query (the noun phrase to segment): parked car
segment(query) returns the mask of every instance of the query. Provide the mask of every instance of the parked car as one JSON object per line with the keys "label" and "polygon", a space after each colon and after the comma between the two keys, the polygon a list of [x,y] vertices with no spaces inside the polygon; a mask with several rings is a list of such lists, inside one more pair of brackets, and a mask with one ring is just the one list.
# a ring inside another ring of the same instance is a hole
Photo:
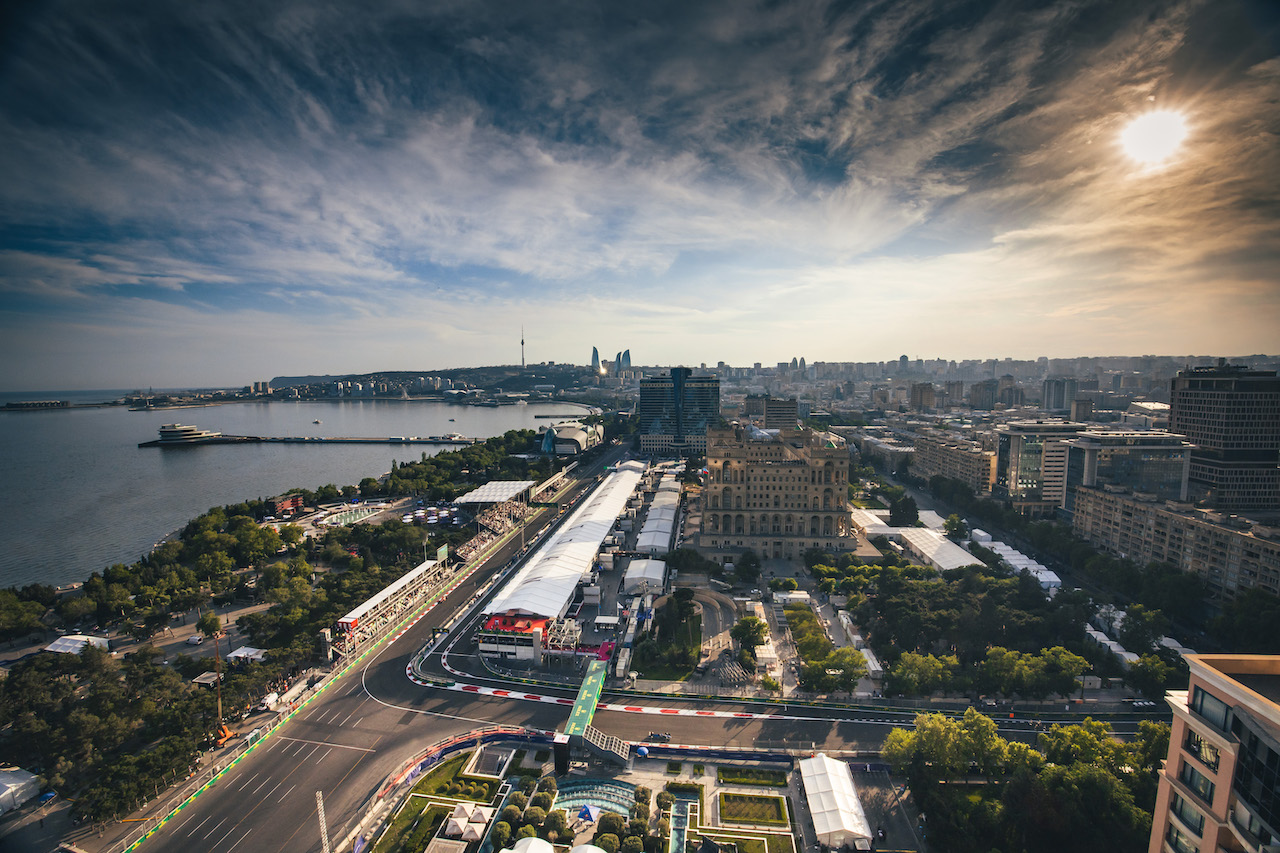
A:
{"label": "parked car", "polygon": [[186,640],[186,644],[191,645],[200,645],[205,641],[205,637],[200,634],[193,634]]}

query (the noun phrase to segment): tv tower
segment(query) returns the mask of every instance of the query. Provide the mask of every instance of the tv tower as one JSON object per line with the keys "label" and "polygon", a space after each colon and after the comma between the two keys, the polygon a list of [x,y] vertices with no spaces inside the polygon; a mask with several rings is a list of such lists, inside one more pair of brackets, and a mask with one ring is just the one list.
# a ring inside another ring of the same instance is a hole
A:
{"label": "tv tower", "polygon": [[525,342],[523,334],[523,325],[521,328],[521,367],[523,371],[525,368],[525,352],[524,350]]}

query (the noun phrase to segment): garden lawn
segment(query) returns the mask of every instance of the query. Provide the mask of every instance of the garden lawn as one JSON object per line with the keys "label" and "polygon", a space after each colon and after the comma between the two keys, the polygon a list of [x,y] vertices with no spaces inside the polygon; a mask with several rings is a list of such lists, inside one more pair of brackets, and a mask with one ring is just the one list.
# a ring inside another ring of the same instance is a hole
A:
{"label": "garden lawn", "polygon": [[788,826],[786,807],[783,797],[721,793],[720,798],[720,818],[722,823],[746,823],[766,825]]}

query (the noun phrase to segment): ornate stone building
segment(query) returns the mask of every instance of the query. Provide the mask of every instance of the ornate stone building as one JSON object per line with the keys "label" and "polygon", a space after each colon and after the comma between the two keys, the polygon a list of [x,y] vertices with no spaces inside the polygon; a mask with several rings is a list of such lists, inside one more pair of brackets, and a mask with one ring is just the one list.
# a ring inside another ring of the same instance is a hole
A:
{"label": "ornate stone building", "polygon": [[838,552],[856,548],[848,505],[849,452],[843,437],[799,428],[768,433],[748,427],[736,426],[707,430],[707,459],[699,546],[705,550],[736,554],[751,548],[763,557],[799,558],[811,546]]}

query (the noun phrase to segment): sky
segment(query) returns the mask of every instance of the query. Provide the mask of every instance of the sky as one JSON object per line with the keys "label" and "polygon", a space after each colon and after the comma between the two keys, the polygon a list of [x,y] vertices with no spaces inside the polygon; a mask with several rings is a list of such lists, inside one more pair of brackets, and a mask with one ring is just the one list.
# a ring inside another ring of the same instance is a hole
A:
{"label": "sky", "polygon": [[[589,362],[592,345],[606,355],[630,348],[635,365],[817,361],[1196,353],[1229,355],[1280,350],[1280,7],[1271,2],[925,2],[482,2],[167,2],[53,0],[5,4],[0,32],[0,390],[238,385],[276,376],[519,363],[522,327],[528,361]],[[1174,122],[1154,140],[1172,147],[1163,159],[1125,139],[1132,122],[1154,112]]]}

